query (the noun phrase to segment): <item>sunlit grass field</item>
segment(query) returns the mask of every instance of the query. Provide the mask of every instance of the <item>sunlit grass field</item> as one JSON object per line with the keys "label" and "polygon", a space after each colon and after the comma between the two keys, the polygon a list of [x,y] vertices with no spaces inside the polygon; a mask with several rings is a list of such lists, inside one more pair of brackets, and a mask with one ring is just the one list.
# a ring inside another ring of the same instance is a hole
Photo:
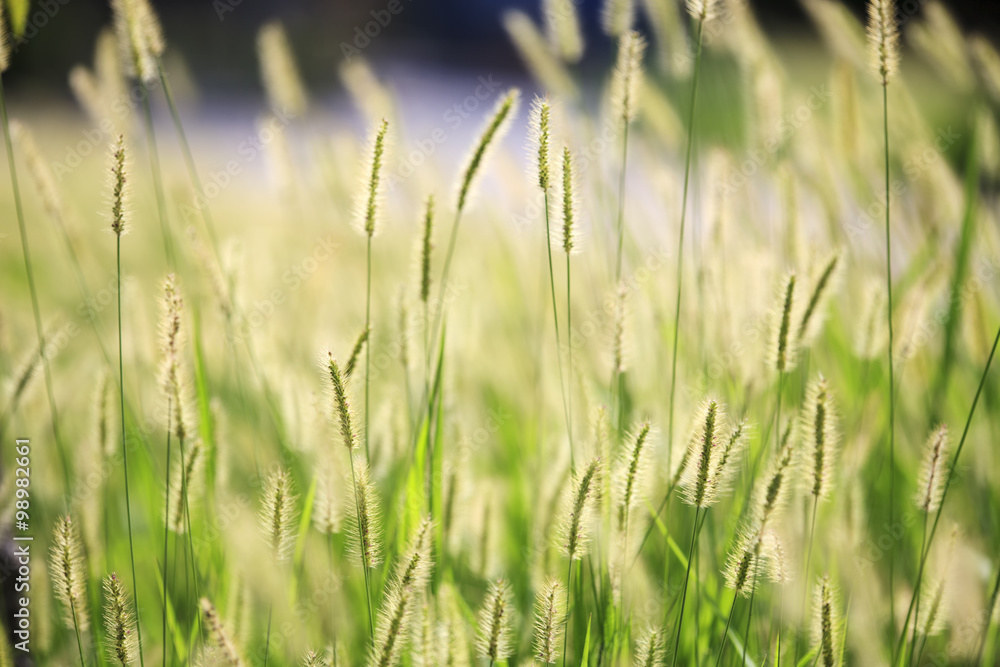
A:
{"label": "sunlit grass field", "polygon": [[[199,108],[184,69],[146,0],[115,0],[116,29],[95,36],[95,57],[68,75],[78,108],[67,108],[0,89],[10,167],[0,167],[0,413],[4,615],[0,665],[913,665],[1000,665],[997,599],[1000,586],[1000,398],[994,361],[1000,317],[997,187],[1000,174],[1000,55],[987,37],[963,33],[940,2],[911,7],[878,0],[862,18],[833,0],[803,0],[817,36],[789,41],[765,34],[745,1],[609,0],[602,12],[607,43],[583,45],[574,2],[557,0],[501,18],[530,76],[470,71],[401,82],[356,54],[336,73],[350,106],[307,89],[281,24],[262,25],[258,46],[263,94],[254,106]],[[30,589],[17,589],[17,550],[30,535]]]}

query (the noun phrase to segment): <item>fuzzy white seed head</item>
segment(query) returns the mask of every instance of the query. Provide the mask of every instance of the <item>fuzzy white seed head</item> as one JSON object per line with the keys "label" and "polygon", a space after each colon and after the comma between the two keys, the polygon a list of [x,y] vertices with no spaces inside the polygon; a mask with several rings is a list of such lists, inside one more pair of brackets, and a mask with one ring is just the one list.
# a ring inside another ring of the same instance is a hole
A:
{"label": "fuzzy white seed head", "polygon": [[481,656],[495,663],[509,657],[513,651],[513,618],[514,608],[509,584],[502,578],[492,582],[479,615],[479,631],[476,642],[477,650]]}
{"label": "fuzzy white seed head", "polygon": [[551,46],[564,61],[574,63],[580,60],[584,51],[584,40],[580,26],[580,22],[575,0],[543,0],[542,9],[547,38]]}
{"label": "fuzzy white seed head", "polygon": [[278,470],[270,476],[265,484],[259,515],[259,521],[265,540],[277,562],[287,561],[291,556],[294,545],[297,515],[296,500],[290,474],[283,470]]}
{"label": "fuzzy white seed head", "polygon": [[605,0],[602,8],[601,17],[602,28],[607,35],[617,38],[631,30],[635,21],[635,0]]}
{"label": "fuzzy white seed head", "polygon": [[869,0],[867,29],[870,67],[883,85],[887,85],[897,72],[899,61],[899,39],[895,4],[895,0]]}
{"label": "fuzzy white seed head", "polygon": [[628,31],[619,39],[617,60],[612,77],[611,88],[611,106],[613,117],[627,124],[633,122],[638,113],[640,101],[640,91],[643,86],[643,61],[646,45],[645,39],[636,31]]}
{"label": "fuzzy white seed head", "polygon": [[833,486],[839,441],[838,421],[835,404],[826,379],[821,374],[817,379],[811,382],[807,389],[801,427],[803,438],[803,470],[808,472],[803,476],[804,490],[818,499],[829,498]]}
{"label": "fuzzy white seed head", "polygon": [[266,23],[260,30],[257,39],[257,50],[261,71],[261,76],[268,100],[274,112],[298,117],[307,111],[308,101],[305,87],[302,81],[283,25],[277,21]]}
{"label": "fuzzy white seed head", "polygon": [[918,479],[917,489],[914,500],[919,510],[928,514],[936,512],[941,504],[948,462],[949,444],[948,427],[943,424],[931,432],[926,442]]}

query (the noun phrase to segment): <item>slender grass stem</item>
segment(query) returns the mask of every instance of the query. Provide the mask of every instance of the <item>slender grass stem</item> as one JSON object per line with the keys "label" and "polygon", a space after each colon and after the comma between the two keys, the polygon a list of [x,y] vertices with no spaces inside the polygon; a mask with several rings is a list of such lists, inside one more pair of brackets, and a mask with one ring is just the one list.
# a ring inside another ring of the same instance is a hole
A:
{"label": "slender grass stem", "polygon": [[175,257],[168,222],[163,184],[151,105],[149,89],[145,83],[140,81],[142,100],[143,116],[150,159],[150,167],[154,185],[154,191],[165,256],[169,268],[173,268],[175,264]]}
{"label": "slender grass stem", "polygon": [[2,75],[0,75],[0,116],[2,120],[12,188],[25,268],[31,300],[35,328],[47,397],[52,423],[53,436],[61,463],[65,490],[68,495],[70,487],[69,466],[59,426],[59,416],[52,383],[51,370],[46,352],[46,343],[31,258],[29,243],[20,194],[16,166],[11,139]]}
{"label": "slender grass stem", "polygon": [[[374,620],[372,608],[371,593],[371,587],[367,561],[365,557],[363,545],[359,550],[364,579],[369,625],[369,641],[372,647],[374,647]],[[354,486],[354,496],[357,515],[358,525],[361,526],[361,506],[357,486],[357,478],[353,459],[353,455],[349,453],[350,462],[351,468],[352,482]]]}
{"label": "slender grass stem", "polygon": [[573,379],[573,358],[572,335],[571,268],[570,256],[567,252],[566,257],[566,306],[567,322],[566,331],[566,347],[568,356],[566,401],[567,405],[567,427],[570,444],[571,460],[571,469],[573,465],[574,449],[572,411]]}
{"label": "slender grass stem", "polygon": [[[802,577],[804,582],[808,582],[811,562],[811,555],[815,533],[815,529],[817,512],[819,502],[817,496],[813,496],[812,503],[811,518],[808,531],[807,546],[805,566],[802,572]],[[803,595],[801,609],[801,618],[806,618],[806,614],[808,597],[808,586],[803,586]],[[795,646],[795,660],[799,660],[799,643],[796,637]]]}
{"label": "slender grass stem", "polygon": [[[554,270],[551,243],[550,220],[550,211],[548,191],[544,191],[545,229],[546,234],[545,241],[547,252],[549,280],[553,312],[553,317],[556,341],[556,354],[565,420],[570,443],[570,458],[571,474],[575,467],[572,427],[568,404],[566,381],[563,367],[560,346],[561,337],[559,327],[558,312],[554,279]],[[568,255],[567,257],[567,272],[568,268]]]}
{"label": "slender grass stem", "polygon": [[[746,660],[749,642],[751,623],[757,583],[757,578],[759,562],[759,557],[755,556],[753,568],[753,573],[751,593],[749,603],[747,621],[744,636],[743,654],[742,656],[741,665],[746,665]],[[759,552],[759,541],[757,548]]]}
{"label": "slender grass stem", "polygon": [[164,529],[164,554],[162,580],[163,596],[161,621],[163,638],[162,653],[162,665],[167,665],[167,653],[168,649],[167,632],[167,608],[169,591],[168,584],[169,535],[170,531],[170,485],[172,434],[172,400],[168,397],[167,410],[167,432],[165,478]]}
{"label": "slender grass stem", "polygon": [[81,667],[85,666],[85,660],[84,660],[81,635],[76,609],[76,605],[75,601],[71,599],[70,602],[70,607],[72,616],[79,656]]}
{"label": "slender grass stem", "polygon": [[677,632],[671,665],[675,665],[680,649],[681,630],[682,630],[688,584],[691,567],[692,557],[697,539],[699,524],[699,515],[701,508],[696,507],[696,510],[687,559],[687,563],[684,581],[682,588],[681,605],[679,611],[677,626]]}
{"label": "slender grass stem", "polygon": [[[365,347],[365,387],[364,410],[364,438],[366,459],[370,461],[369,434],[369,400],[371,335],[369,332],[369,339]],[[367,237],[366,256],[366,309],[365,330],[370,332],[371,292],[372,237],[369,233]]]}
{"label": "slender grass stem", "polygon": [[565,667],[567,661],[568,641],[571,627],[572,603],[572,586],[573,560],[572,555],[569,559],[569,565],[567,571],[567,604],[566,625],[564,635],[564,643],[562,655],[562,665]]}
{"label": "slender grass stem", "polygon": [[273,602],[269,602],[268,609],[268,618],[266,635],[264,659],[263,663],[264,667],[267,667],[269,655],[269,649],[273,607]]}
{"label": "slender grass stem", "polygon": [[[920,598],[921,594],[921,581],[918,580],[914,591],[915,605],[913,619],[913,626],[910,650],[910,660],[905,661],[909,664],[912,660],[916,647],[916,643],[919,625]],[[924,512],[921,547],[919,553],[922,555],[926,546],[928,522],[928,514]]]}
{"label": "slender grass stem", "polygon": [[704,19],[700,19],[698,23],[696,51],[688,119],[688,128],[682,203],[677,252],[677,284],[672,352],[670,392],[668,420],[667,451],[668,470],[671,466],[675,407],[676,374],[683,273],[683,246],[686,218],[686,204],[688,194],[694,130],[695,111],[702,51],[702,43]]}
{"label": "slender grass stem", "polygon": [[128,451],[125,422],[123,367],[122,319],[121,272],[121,237],[119,233],[116,237],[117,309],[118,313],[119,382],[119,387],[122,445],[125,501],[129,543],[130,564],[133,583],[133,601],[136,612],[136,626],[140,664],[144,667],[144,660],[142,646],[141,623],[139,619],[140,609],[138,597],[138,580],[136,576],[134,548],[134,541],[131,512],[128,465]]}
{"label": "slender grass stem", "polygon": [[[918,570],[916,587],[919,587],[928,555],[931,547],[960,455],[964,447],[971,425],[972,420],[981,395],[1000,340],[1000,327],[999,326],[966,420],[963,432],[946,476],[940,502],[926,540],[926,547],[922,551]],[[912,596],[899,639],[893,654],[893,665],[905,639],[914,605],[916,596]]]}
{"label": "slender grass stem", "polygon": [[[893,342],[894,338],[892,318],[893,301],[892,294],[892,274],[890,210],[889,146],[888,139],[888,114],[887,85],[883,84],[884,167],[886,200],[885,212],[886,265],[888,343],[889,387],[890,432],[889,455],[890,479],[889,524],[894,526],[895,508],[895,463],[894,448],[895,422],[894,391],[895,381],[893,351]],[[889,550],[889,592],[890,610],[889,625],[894,628],[894,578],[895,540]],[[892,662],[896,662],[894,653]]]}
{"label": "slender grass stem", "polygon": [[727,643],[726,641],[736,605],[738,597],[738,591],[734,591],[734,595],[724,632],[720,641],[720,647],[715,667],[720,667]]}
{"label": "slender grass stem", "polygon": [[1000,568],[998,568],[997,575],[989,602],[983,628],[982,635],[978,643],[977,656],[973,665],[983,665],[983,655],[989,632],[993,612],[996,608],[997,597],[1000,592]]}

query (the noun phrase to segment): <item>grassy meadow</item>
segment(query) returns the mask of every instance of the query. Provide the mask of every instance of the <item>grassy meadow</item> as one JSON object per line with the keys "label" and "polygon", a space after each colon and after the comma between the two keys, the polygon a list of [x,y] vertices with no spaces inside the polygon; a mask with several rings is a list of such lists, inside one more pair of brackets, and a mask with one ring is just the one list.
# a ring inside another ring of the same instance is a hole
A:
{"label": "grassy meadow", "polygon": [[[76,106],[42,105],[0,87],[8,161],[0,169],[0,567],[5,605],[0,665],[567,665],[806,666],[1000,665],[1000,388],[994,356],[1000,331],[1000,234],[998,230],[1000,59],[995,41],[960,28],[944,3],[873,0],[862,17],[835,0],[802,0],[812,33],[793,40],[766,34],[746,0],[606,0],[600,44],[584,44],[575,1],[553,0],[499,16],[530,76],[470,71],[426,93],[406,95],[359,50],[347,50],[336,74],[349,102],[332,109],[298,74],[295,41],[278,22],[262,25],[257,42],[262,94],[250,111],[202,113],[149,0],[113,0],[114,25],[95,37],[94,58],[67,73]],[[0,72],[15,68],[20,2],[5,2]],[[18,589],[17,537],[31,536],[30,588]],[[29,595],[30,636],[15,612]]]}

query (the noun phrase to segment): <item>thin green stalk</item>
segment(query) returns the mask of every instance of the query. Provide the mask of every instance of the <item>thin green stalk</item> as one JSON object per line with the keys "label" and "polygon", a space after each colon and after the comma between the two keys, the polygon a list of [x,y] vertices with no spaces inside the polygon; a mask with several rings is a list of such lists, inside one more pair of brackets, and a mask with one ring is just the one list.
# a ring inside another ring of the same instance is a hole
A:
{"label": "thin green stalk", "polygon": [[150,166],[154,184],[154,190],[165,255],[168,266],[172,268],[175,266],[175,258],[168,225],[164,192],[154,125],[148,87],[140,80],[144,121],[146,132],[147,144],[150,156]]}
{"label": "thin green stalk", "polygon": [[984,651],[991,625],[992,616],[993,612],[996,608],[996,603],[1000,589],[1000,568],[998,568],[997,576],[995,582],[988,606],[985,620],[982,635],[978,644],[977,657],[973,665],[982,665]]}
{"label": "thin green stalk", "polygon": [[568,358],[566,395],[567,427],[570,442],[571,464],[572,469],[574,449],[572,413],[573,373],[572,321],[571,286],[571,271],[570,256],[567,252],[566,257],[566,310],[567,314],[566,343]]}
{"label": "thin green stalk", "polygon": [[[183,511],[186,528],[188,551],[188,558],[190,559],[195,591],[195,599],[201,600],[198,566],[198,562],[195,558],[188,491],[187,465],[181,465],[181,491],[183,502]],[[199,630],[199,635],[204,642],[204,629],[201,614],[196,614]],[[180,446],[181,462],[186,461],[184,441],[182,437],[179,441]]]}
{"label": "thin green stalk", "polygon": [[678,256],[677,267],[677,288],[675,306],[675,317],[672,355],[667,444],[668,471],[672,466],[672,447],[674,423],[677,358],[683,270],[683,246],[686,217],[686,204],[688,193],[693,140],[696,101],[701,60],[704,19],[700,19],[698,23],[696,53],[688,121],[688,130],[681,214],[677,252]]}
{"label": "thin green stalk", "polygon": [[[803,581],[808,582],[815,529],[818,504],[818,497],[814,496],[813,497],[810,526],[808,531],[807,552],[804,568],[802,572]],[[801,618],[806,618],[806,614],[808,595],[808,586],[803,586],[803,596],[801,608]],[[795,660],[797,661],[799,657],[799,643],[796,637],[795,646]]]}
{"label": "thin green stalk", "polygon": [[[915,606],[913,618],[913,623],[912,636],[910,650],[910,660],[906,660],[908,665],[912,660],[916,647],[916,642],[919,624],[920,599],[921,593],[921,581],[919,578],[914,591],[915,602]],[[928,521],[928,514],[924,513],[921,548],[919,553],[922,555],[926,546]]]}
{"label": "thin green stalk", "polygon": [[[361,562],[364,578],[370,634],[369,637],[370,644],[374,647],[374,624],[371,599],[370,580],[368,569],[368,565],[366,561],[363,548],[359,549]],[[353,454],[349,452],[352,480],[354,487],[354,496],[357,515],[358,525],[361,526],[361,507],[357,487],[357,479],[353,459]]]}
{"label": "thin green stalk", "polygon": [[136,576],[132,525],[130,503],[128,463],[128,452],[125,423],[123,368],[122,319],[121,290],[122,285],[121,276],[121,237],[119,233],[116,237],[117,310],[118,314],[119,379],[120,406],[123,462],[125,498],[129,544],[130,563],[133,582],[133,601],[137,616],[136,625],[140,666],[144,667],[144,660],[142,648],[141,623],[138,618],[140,608],[138,598],[138,580]]}
{"label": "thin green stalk", "polygon": [[53,435],[62,467],[64,487],[68,495],[70,487],[69,466],[59,428],[59,417],[54,395],[50,366],[45,348],[45,337],[41,319],[39,304],[32,266],[29,244],[20,195],[16,167],[10,133],[2,75],[0,75],[0,118],[2,118],[8,162],[26,274],[28,282],[41,364],[43,369],[44,380],[51,418]]}
{"label": "thin green stalk", "polygon": [[[995,355],[1000,338],[1000,328],[999,326],[979,383],[957,448],[946,477],[941,499],[927,538],[926,546],[921,555],[917,578],[917,588],[922,578],[923,571],[943,509],[945,502],[961,452],[964,447],[975,411],[987,379],[989,370]],[[895,666],[895,658],[901,649],[906,636],[915,601],[914,595],[911,600],[898,642],[893,655],[893,663]]]}
{"label": "thin green stalk", "polygon": [[697,539],[699,523],[699,515],[701,508],[696,507],[696,511],[688,553],[686,570],[682,590],[681,604],[677,624],[677,634],[671,663],[672,667],[676,664],[677,656],[680,651],[680,641],[684,615],[689,576],[690,574],[692,557]]}
{"label": "thin green stalk", "polygon": [[[759,557],[755,556],[753,570],[754,568],[751,593],[749,603],[747,620],[744,638],[743,654],[742,658],[741,665],[746,665],[746,659],[749,642],[749,636],[754,602],[757,584],[757,578],[759,562]],[[759,541],[757,548],[759,551]]]}
{"label": "thin green stalk", "polygon": [[[894,526],[895,504],[895,477],[894,432],[895,421],[894,392],[893,339],[892,310],[893,306],[892,291],[891,231],[890,226],[890,195],[887,85],[883,83],[883,105],[884,161],[886,203],[885,212],[886,264],[888,342],[889,386],[890,428],[890,451],[889,455],[890,475],[889,524]],[[893,593],[894,577],[895,540],[889,550],[889,590],[890,612],[889,625],[894,628],[894,597]],[[894,653],[892,662],[896,662]]]}
{"label": "thin green stalk", "polygon": [[[364,411],[364,438],[366,459],[370,461],[369,434],[369,402],[370,368],[371,333],[369,333],[369,339],[365,346],[365,388]],[[365,330],[370,332],[371,290],[371,260],[372,256],[371,249],[372,237],[369,233],[367,237],[366,258],[367,273],[366,282],[366,309]]]}
{"label": "thin green stalk", "polygon": [[75,633],[81,667],[85,665],[83,654],[81,635],[78,622],[75,602],[71,598],[70,605]]}
{"label": "thin green stalk", "polygon": [[715,667],[720,667],[727,643],[726,641],[733,616],[738,596],[738,591],[734,591],[734,595],[724,632],[720,641],[720,648]]}
{"label": "thin green stalk", "polygon": [[[562,365],[560,345],[561,336],[559,328],[558,313],[554,280],[554,273],[551,241],[548,191],[544,190],[545,228],[546,235],[545,240],[547,252],[549,280],[553,311],[553,316],[556,340],[556,353],[562,399],[567,430],[569,435],[570,447],[570,459],[571,473],[575,468],[573,438],[567,396],[566,380]],[[568,256],[567,258],[567,272],[568,270]]]}
{"label": "thin green stalk", "polygon": [[564,635],[564,643],[562,655],[562,665],[565,667],[567,659],[568,639],[570,632],[571,625],[572,595],[572,587],[571,587],[573,567],[573,560],[572,555],[569,559],[569,564],[567,574],[567,604],[566,625]]}
{"label": "thin green stalk", "polygon": [[263,663],[264,667],[267,667],[269,654],[269,648],[271,629],[273,606],[273,602],[270,602],[268,606],[268,618],[266,635],[264,659]]}
{"label": "thin green stalk", "polygon": [[162,580],[163,596],[161,619],[163,639],[162,654],[162,664],[167,666],[167,653],[168,649],[167,630],[168,569],[170,524],[169,520],[170,512],[170,484],[172,431],[171,427],[172,409],[172,400],[168,397],[167,414],[166,470],[165,489],[166,487],[164,518],[164,554]]}

